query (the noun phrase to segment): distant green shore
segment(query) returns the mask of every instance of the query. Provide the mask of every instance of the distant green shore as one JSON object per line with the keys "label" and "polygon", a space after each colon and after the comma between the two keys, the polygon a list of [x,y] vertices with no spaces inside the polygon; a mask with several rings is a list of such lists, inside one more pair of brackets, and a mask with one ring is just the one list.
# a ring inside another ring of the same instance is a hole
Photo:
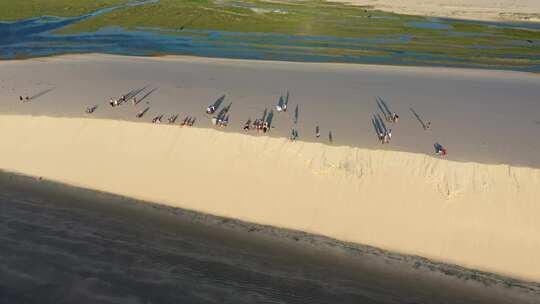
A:
{"label": "distant green shore", "polygon": [[[105,27],[117,26],[129,30],[165,29],[167,35],[185,35],[185,31],[197,30],[239,33],[267,33],[319,37],[305,42],[322,54],[341,56],[391,56],[397,53],[401,54],[414,53],[425,57],[424,63],[447,64],[452,65],[470,61],[479,66],[534,66],[540,64],[540,30],[495,27],[480,23],[461,21],[434,21],[425,17],[393,14],[363,7],[317,0],[291,1],[270,0],[266,1],[254,0],[217,1],[203,0],[162,0],[156,3],[120,9],[75,23],[59,30],[55,34],[73,34],[96,31]],[[0,20],[15,20],[45,15],[68,16],[77,16],[102,8],[134,1],[118,0],[85,0],[81,1],[59,0],[30,0],[20,1],[0,0]],[[358,39],[351,41],[332,41],[332,46],[325,46],[326,40],[320,37],[351,38]],[[414,23],[436,22],[439,27],[422,26]],[[267,39],[259,46],[272,46],[272,39]],[[362,41],[362,37],[380,41]],[[394,41],[400,37],[406,41]]]}
{"label": "distant green shore", "polygon": [[78,16],[92,12],[98,9],[131,2],[127,0],[0,0],[0,21],[13,21],[47,15],[55,16],[68,17]]}

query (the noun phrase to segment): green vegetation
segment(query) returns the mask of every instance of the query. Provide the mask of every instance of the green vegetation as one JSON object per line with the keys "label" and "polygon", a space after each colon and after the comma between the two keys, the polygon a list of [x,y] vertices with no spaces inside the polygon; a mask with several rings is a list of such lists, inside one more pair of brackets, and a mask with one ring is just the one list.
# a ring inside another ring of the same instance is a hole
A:
{"label": "green vegetation", "polygon": [[[316,1],[277,2],[269,2],[254,0],[229,1],[193,0],[162,0],[158,3],[124,9],[83,21],[62,30],[62,33],[75,33],[83,31],[94,31],[105,26],[114,24],[129,29],[133,29],[137,27],[157,27],[167,29],[184,29],[215,30],[233,32],[259,32],[314,36],[353,37],[364,37],[374,34],[380,34],[391,29],[397,26],[401,26],[404,20],[415,18],[368,10],[362,7]],[[369,18],[377,15],[377,18]]]}
{"label": "green vegetation", "polygon": [[126,0],[0,0],[0,20],[5,21],[11,21],[48,15],[67,17],[77,16],[89,13],[98,9],[129,2]]}
{"label": "green vegetation", "polygon": [[[205,30],[229,32],[228,36],[234,37],[236,33],[269,33],[305,36],[347,38],[361,38],[357,40],[332,40],[318,39],[297,41],[293,36],[289,39],[266,37],[264,43],[257,41],[250,42],[251,37],[241,37],[242,43],[285,51],[276,41],[286,42],[288,51],[300,54],[306,52],[321,54],[339,61],[346,56],[358,57],[383,56],[387,57],[406,53],[400,57],[412,61],[422,58],[419,62],[437,64],[504,67],[522,67],[540,65],[540,30],[494,27],[476,23],[457,21],[445,22],[451,29],[422,28],[411,26],[410,22],[429,22],[425,17],[407,16],[383,12],[364,7],[314,0],[163,0],[158,2],[134,7],[127,7],[75,23],[59,30],[55,34],[71,34],[96,31],[104,27],[118,26],[128,30],[142,29],[149,30],[169,30],[160,33],[170,35],[208,36],[206,33],[194,33],[189,30]],[[0,0],[0,19],[11,20],[31,16],[50,15],[73,16],[116,4],[130,2],[125,0],[26,0],[22,1]],[[404,41],[396,41],[400,36]],[[375,39],[363,41],[362,38]]]}

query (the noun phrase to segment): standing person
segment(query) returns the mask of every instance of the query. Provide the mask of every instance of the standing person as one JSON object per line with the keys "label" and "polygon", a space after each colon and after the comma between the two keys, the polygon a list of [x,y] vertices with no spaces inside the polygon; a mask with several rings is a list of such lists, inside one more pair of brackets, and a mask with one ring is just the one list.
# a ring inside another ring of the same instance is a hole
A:
{"label": "standing person", "polygon": [[329,142],[332,143],[333,141],[333,135],[331,131],[329,131],[328,138],[329,138]]}
{"label": "standing person", "polygon": [[437,143],[434,144],[435,148],[436,154],[442,157],[446,156],[447,155],[447,151],[441,144]]}
{"label": "standing person", "polygon": [[381,132],[378,133],[378,138],[381,143],[384,144],[385,142],[385,133]]}
{"label": "standing person", "polygon": [[190,118],[190,116],[186,116],[182,123],[179,125],[184,126],[185,126]]}
{"label": "standing person", "polygon": [[295,141],[298,137],[298,134],[295,128],[293,127],[291,130],[291,134],[290,139],[291,141]]}
{"label": "standing person", "polygon": [[251,120],[252,119],[248,119],[244,125],[243,128],[244,131],[248,131],[250,130]]}
{"label": "standing person", "polygon": [[399,118],[399,117],[395,112],[393,113],[392,114],[392,121],[393,123],[397,123]]}
{"label": "standing person", "polygon": [[316,138],[319,138],[320,136],[320,132],[319,125],[317,125],[316,128],[315,133],[316,131]]}
{"label": "standing person", "polygon": [[207,107],[206,112],[206,113],[210,115],[214,113],[215,113],[216,109],[215,105],[211,105]]}
{"label": "standing person", "polygon": [[22,95],[21,97],[20,95],[19,98],[20,102],[24,102],[23,99]]}
{"label": "standing person", "polygon": [[447,155],[447,150],[445,148],[441,148],[440,153],[441,156],[443,157]]}

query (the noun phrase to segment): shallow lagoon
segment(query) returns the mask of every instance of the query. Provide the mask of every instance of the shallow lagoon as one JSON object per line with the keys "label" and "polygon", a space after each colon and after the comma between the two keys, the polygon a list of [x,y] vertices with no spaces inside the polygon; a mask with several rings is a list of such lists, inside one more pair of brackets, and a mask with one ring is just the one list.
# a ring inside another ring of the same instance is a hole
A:
{"label": "shallow lagoon", "polygon": [[[418,30],[442,32],[444,36],[427,41],[425,37],[418,37],[416,32],[409,34],[389,34],[387,28],[385,33],[364,37],[348,38],[342,37],[293,35],[262,33],[245,33],[221,31],[184,29],[177,30],[143,27],[128,30],[114,26],[105,27],[95,32],[62,35],[56,32],[80,21],[131,6],[138,6],[158,2],[158,0],[150,0],[102,9],[86,15],[68,18],[46,16],[12,22],[0,22],[0,59],[12,59],[55,55],[71,53],[88,53],[92,52],[139,56],[172,54],[245,59],[277,60],[311,62],[337,62],[383,64],[448,66],[507,69],[536,72],[540,70],[540,51],[534,52],[539,42],[514,39],[472,31],[464,31],[462,26],[509,29],[519,27],[537,30],[539,26],[532,24],[510,24],[418,17],[413,21],[402,20],[403,26]],[[461,38],[479,39],[477,43],[466,45],[459,45],[454,42]],[[372,19],[389,18],[398,22],[399,16],[384,16],[372,15]],[[516,47],[528,49],[527,53],[516,53]],[[457,52],[441,52],[441,49],[453,49]],[[359,33],[366,29],[358,28]]]}

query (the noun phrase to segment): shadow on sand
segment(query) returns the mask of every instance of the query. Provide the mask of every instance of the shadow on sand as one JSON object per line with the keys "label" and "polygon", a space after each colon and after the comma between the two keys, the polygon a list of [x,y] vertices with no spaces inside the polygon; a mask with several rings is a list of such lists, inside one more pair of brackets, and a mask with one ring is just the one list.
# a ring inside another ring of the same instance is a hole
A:
{"label": "shadow on sand", "polygon": [[[159,88],[153,88],[153,89],[149,91],[138,100],[137,101],[135,104],[138,104],[144,100],[156,91]],[[137,94],[141,92],[142,92],[142,90],[146,89],[146,87],[144,88],[140,91]],[[134,95],[133,97],[135,97]]]}
{"label": "shadow on sand", "polygon": [[146,107],[145,109],[137,113],[136,117],[139,118],[141,118],[149,111],[150,107]]}
{"label": "shadow on sand", "polygon": [[268,126],[268,128],[271,128],[272,127],[272,123],[274,115],[273,109],[272,111],[271,109],[269,113],[268,113],[265,121],[267,122]]}
{"label": "shadow on sand", "polygon": [[225,93],[224,95],[220,96],[214,103],[209,106],[209,107],[213,107],[215,112],[216,111],[217,111],[225,99],[226,97]]}
{"label": "shadow on sand", "polygon": [[386,132],[387,131],[386,126],[384,122],[379,114],[374,114],[372,117],[372,124],[375,132],[378,139],[382,139],[381,138]]}
{"label": "shadow on sand", "polygon": [[49,88],[51,89],[47,89],[40,92],[30,97],[29,96],[29,100],[34,100],[54,90],[54,88]]}
{"label": "shadow on sand", "polygon": [[411,107],[410,110],[421,125],[424,130],[428,129],[427,128],[427,125],[425,123],[416,111]]}
{"label": "shadow on sand", "polygon": [[377,96],[376,99],[377,104],[384,117],[386,121],[390,121],[392,117],[392,113],[389,108],[385,101],[379,96]]}

